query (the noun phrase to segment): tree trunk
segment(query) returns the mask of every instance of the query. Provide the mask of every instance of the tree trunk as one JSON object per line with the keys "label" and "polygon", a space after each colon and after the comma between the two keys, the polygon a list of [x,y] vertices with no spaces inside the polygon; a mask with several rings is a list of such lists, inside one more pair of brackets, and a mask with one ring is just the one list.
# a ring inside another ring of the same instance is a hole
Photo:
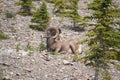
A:
{"label": "tree trunk", "polygon": [[95,76],[93,80],[98,80],[99,72],[99,70],[95,70]]}
{"label": "tree trunk", "polygon": [[77,27],[76,26],[76,22],[73,21],[73,28]]}
{"label": "tree trunk", "polygon": [[98,68],[96,69],[95,70],[95,76],[93,80],[98,80],[99,78],[99,62],[97,60],[95,63],[95,68]]}

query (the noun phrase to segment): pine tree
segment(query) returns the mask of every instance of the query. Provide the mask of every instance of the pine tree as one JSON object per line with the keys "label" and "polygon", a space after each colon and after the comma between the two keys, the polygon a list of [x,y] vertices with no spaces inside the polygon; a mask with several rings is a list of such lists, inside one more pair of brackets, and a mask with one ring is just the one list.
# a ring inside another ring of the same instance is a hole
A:
{"label": "pine tree", "polygon": [[32,14],[31,9],[31,8],[35,8],[34,7],[32,3],[32,0],[19,0],[21,1],[16,3],[19,5],[21,5],[21,9],[19,13],[20,14],[25,16],[30,15]]}
{"label": "pine tree", "polygon": [[47,7],[45,3],[46,2],[43,2],[40,7],[33,15],[33,19],[31,21],[35,23],[37,23],[37,25],[30,25],[31,28],[34,29],[38,30],[43,31],[45,30],[49,23],[49,19],[50,19],[49,15],[47,11]]}
{"label": "pine tree", "polygon": [[86,56],[83,57],[84,60],[86,65],[88,65],[94,67],[95,71],[95,76],[94,80],[98,80],[99,71],[103,69],[106,71],[107,71],[108,63],[111,63],[111,59],[116,60],[120,60],[120,56],[118,56],[120,53],[120,20],[119,22],[120,14],[120,9],[115,7],[114,2],[113,4],[112,0],[93,0],[93,2],[88,5],[88,8],[92,10],[93,10],[93,12],[91,16],[87,16],[88,19],[93,20],[97,23],[92,24],[92,23],[88,25],[92,26],[92,28],[87,35],[88,37],[85,42],[88,44],[89,48],[86,52]]}
{"label": "pine tree", "polygon": [[61,14],[64,10],[66,5],[65,4],[65,0],[57,0],[55,3],[54,8],[55,14],[59,15],[60,17],[61,15]]}
{"label": "pine tree", "polygon": [[83,20],[82,17],[79,15],[78,10],[78,4],[79,0],[70,0],[69,2],[71,3],[66,7],[67,9],[64,13],[63,11],[63,15],[65,15],[65,16],[70,18],[71,19],[73,23],[73,27],[77,27],[76,24],[81,22],[85,22],[84,18]]}
{"label": "pine tree", "polygon": [[57,0],[55,3],[54,8],[55,12],[58,16],[67,17],[71,19],[73,23],[73,28],[75,28],[77,23],[84,22],[86,21],[79,15],[78,10],[78,1],[80,0]]}
{"label": "pine tree", "polygon": [[46,2],[50,3],[54,3],[58,0],[45,0]]}

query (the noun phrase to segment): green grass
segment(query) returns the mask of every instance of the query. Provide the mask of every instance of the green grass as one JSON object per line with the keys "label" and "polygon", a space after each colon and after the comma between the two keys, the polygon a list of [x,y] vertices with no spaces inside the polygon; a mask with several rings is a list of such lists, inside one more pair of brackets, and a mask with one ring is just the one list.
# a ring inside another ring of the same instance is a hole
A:
{"label": "green grass", "polygon": [[27,13],[28,12],[18,12],[19,15],[26,16],[31,16],[33,14],[31,12]]}
{"label": "green grass", "polygon": [[9,36],[4,34],[0,32],[0,40],[10,39],[9,38]]}
{"label": "green grass", "polygon": [[46,27],[38,25],[30,25],[29,27],[34,30],[43,31],[47,28]]}
{"label": "green grass", "polygon": [[5,11],[7,12],[5,14],[7,18],[15,18],[15,14],[9,11]]}
{"label": "green grass", "polygon": [[116,69],[120,71],[120,64],[115,62],[111,62],[115,67]]}
{"label": "green grass", "polygon": [[16,52],[19,52],[20,48],[20,44],[17,44],[16,47]]}
{"label": "green grass", "polygon": [[26,51],[34,51],[34,47],[29,44],[31,43],[28,43],[26,47]]}
{"label": "green grass", "polygon": [[8,78],[7,78],[0,76],[0,80],[13,80]]}
{"label": "green grass", "polygon": [[75,53],[72,57],[73,59],[73,61],[81,61],[82,59],[79,55]]}
{"label": "green grass", "polygon": [[36,49],[32,46],[31,46],[29,42],[28,43],[25,50],[28,51],[28,55],[31,56]]}
{"label": "green grass", "polygon": [[54,55],[58,55],[60,53],[56,52],[50,52],[50,54]]}
{"label": "green grass", "polygon": [[111,76],[108,71],[105,70],[102,74],[102,78],[104,78],[100,80],[112,80],[111,77]]}
{"label": "green grass", "polygon": [[0,16],[2,12],[2,11],[0,8]]}
{"label": "green grass", "polygon": [[44,41],[41,41],[38,49],[40,52],[46,49],[46,47],[44,43]]}

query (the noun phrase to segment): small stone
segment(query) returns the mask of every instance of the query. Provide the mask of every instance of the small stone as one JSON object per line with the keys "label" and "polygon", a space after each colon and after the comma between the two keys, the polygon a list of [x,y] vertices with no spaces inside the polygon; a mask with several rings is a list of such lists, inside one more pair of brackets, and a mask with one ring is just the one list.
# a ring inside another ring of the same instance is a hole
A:
{"label": "small stone", "polygon": [[49,55],[48,54],[44,54],[43,57],[44,60],[49,61],[51,60]]}
{"label": "small stone", "polygon": [[20,73],[16,73],[16,76],[20,76]]}
{"label": "small stone", "polygon": [[33,69],[27,68],[22,69],[28,72],[31,72],[32,70]]}
{"label": "small stone", "polygon": [[66,60],[63,60],[63,64],[66,65],[70,65],[70,62]]}
{"label": "small stone", "polygon": [[19,54],[23,56],[29,55],[28,54],[29,52],[23,50],[19,50]]}

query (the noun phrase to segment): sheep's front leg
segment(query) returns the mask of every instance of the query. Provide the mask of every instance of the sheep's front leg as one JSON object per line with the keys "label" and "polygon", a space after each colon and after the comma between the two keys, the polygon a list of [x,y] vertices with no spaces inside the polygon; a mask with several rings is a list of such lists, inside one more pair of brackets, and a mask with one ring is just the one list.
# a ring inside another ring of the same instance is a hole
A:
{"label": "sheep's front leg", "polygon": [[55,50],[55,52],[60,52],[61,48],[62,47],[57,47]]}
{"label": "sheep's front leg", "polygon": [[61,51],[60,54],[66,54],[68,52],[66,51]]}

